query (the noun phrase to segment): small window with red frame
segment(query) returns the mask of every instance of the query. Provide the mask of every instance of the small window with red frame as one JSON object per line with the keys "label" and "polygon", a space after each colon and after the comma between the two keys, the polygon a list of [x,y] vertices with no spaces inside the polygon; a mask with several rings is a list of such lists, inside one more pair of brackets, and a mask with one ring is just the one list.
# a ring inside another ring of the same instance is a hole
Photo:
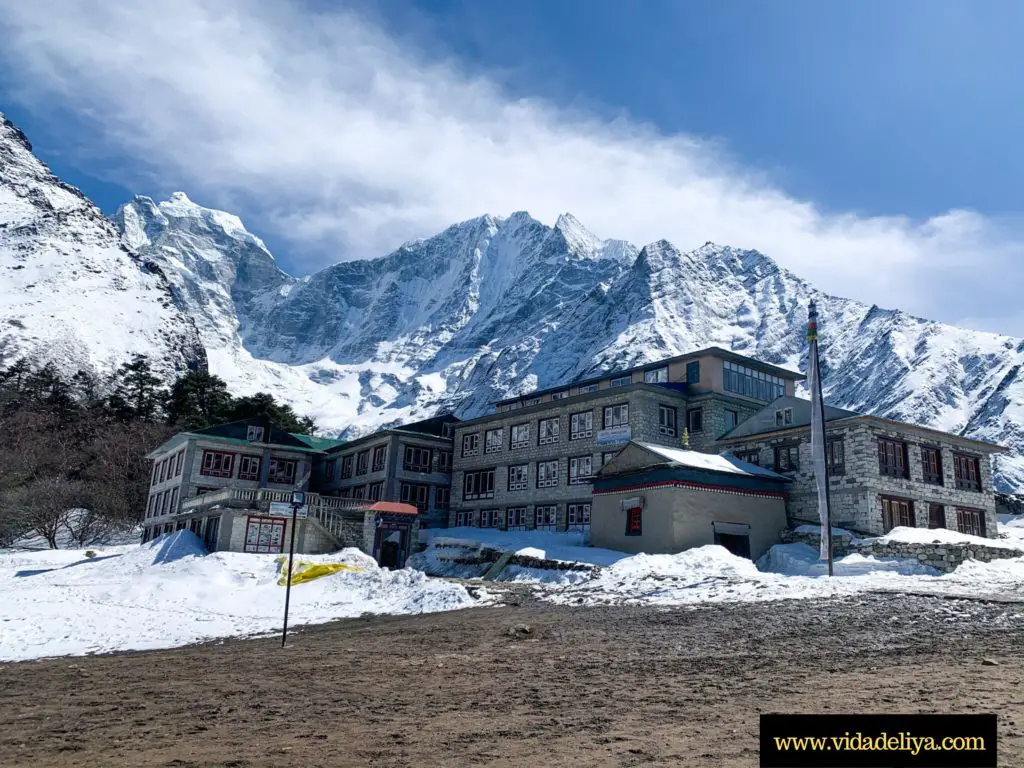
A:
{"label": "small window with red frame", "polygon": [[625,534],[637,536],[642,535],[642,508],[638,507],[632,507],[627,510],[626,521],[626,529]]}

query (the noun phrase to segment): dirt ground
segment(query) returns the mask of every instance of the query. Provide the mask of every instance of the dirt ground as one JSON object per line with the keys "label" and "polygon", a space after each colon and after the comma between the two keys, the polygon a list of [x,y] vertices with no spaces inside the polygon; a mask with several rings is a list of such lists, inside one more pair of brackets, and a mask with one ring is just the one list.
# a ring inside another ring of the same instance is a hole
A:
{"label": "dirt ground", "polygon": [[304,629],[282,650],[274,639],[238,641],[173,650],[0,665],[0,766],[420,766],[462,768],[466,766],[757,766],[758,715],[763,712],[844,713],[928,712],[999,713],[1000,765],[1024,766],[1024,605],[876,594],[851,600],[702,605],[694,608],[559,608],[524,599],[517,605],[411,617],[364,618]]}

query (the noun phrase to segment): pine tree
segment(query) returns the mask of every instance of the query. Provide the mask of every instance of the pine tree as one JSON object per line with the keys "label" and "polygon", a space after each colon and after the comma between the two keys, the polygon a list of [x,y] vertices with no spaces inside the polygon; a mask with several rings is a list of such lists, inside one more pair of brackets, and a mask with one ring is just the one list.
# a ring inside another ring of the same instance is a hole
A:
{"label": "pine tree", "polygon": [[260,392],[253,395],[241,397],[234,400],[229,415],[229,420],[233,421],[260,416],[265,416],[274,424],[285,431],[303,434],[312,434],[315,430],[315,424],[309,417],[299,417],[289,405],[277,402],[269,393]]}
{"label": "pine tree", "polygon": [[230,420],[232,399],[225,382],[215,375],[202,371],[192,371],[178,378],[172,386],[166,404],[167,424],[188,430],[197,429]]}
{"label": "pine tree", "polygon": [[115,415],[123,420],[137,419],[152,422],[162,415],[163,404],[167,399],[167,392],[160,387],[161,380],[153,373],[151,363],[146,355],[136,353],[130,362],[121,365],[114,375],[112,391],[109,400],[109,406]]}

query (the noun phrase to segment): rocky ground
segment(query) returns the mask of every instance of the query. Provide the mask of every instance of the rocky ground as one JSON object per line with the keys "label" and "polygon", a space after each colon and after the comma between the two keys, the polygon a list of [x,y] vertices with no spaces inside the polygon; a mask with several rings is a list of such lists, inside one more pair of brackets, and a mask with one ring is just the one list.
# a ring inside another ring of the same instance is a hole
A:
{"label": "rocky ground", "polygon": [[0,765],[21,766],[431,766],[623,766],[646,765],[755,766],[760,712],[998,712],[1000,765],[1024,765],[1024,604],[875,594],[847,600],[716,604],[680,609],[640,607],[569,608],[536,603],[527,591],[512,589],[502,595],[512,605],[422,616],[362,618],[304,629],[282,650],[275,639],[236,641],[173,650],[0,665]]}

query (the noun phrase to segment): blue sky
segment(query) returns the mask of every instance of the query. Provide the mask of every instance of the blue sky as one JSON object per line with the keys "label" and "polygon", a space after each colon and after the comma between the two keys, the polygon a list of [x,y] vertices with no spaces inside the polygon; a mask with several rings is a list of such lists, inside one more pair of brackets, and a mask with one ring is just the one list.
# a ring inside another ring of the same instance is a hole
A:
{"label": "blue sky", "polygon": [[14,0],[0,0],[1,40],[12,43],[0,57],[0,109],[27,131],[41,157],[110,212],[133,191],[161,198],[180,188],[198,202],[231,210],[268,241],[284,268],[300,274],[340,259],[379,255],[409,237],[429,235],[459,218],[526,209],[549,224],[562,209],[573,212],[599,235],[644,243],[664,236],[686,249],[709,240],[759,249],[826,290],[980,328],[1024,334],[1024,323],[1003,280],[989,284],[975,274],[978,261],[997,274],[1024,277],[1020,234],[1024,197],[1024,104],[1017,81],[1024,59],[1015,31],[1024,28],[1024,5],[1011,2],[714,2],[559,0],[309,3],[184,0],[173,18],[112,0],[102,13],[68,0],[60,13],[33,12]]}

